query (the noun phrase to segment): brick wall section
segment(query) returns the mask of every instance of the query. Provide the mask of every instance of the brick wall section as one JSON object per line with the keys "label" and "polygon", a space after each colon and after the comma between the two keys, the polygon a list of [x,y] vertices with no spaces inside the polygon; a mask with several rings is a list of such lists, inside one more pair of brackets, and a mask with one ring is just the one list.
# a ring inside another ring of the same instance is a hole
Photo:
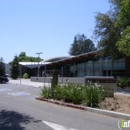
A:
{"label": "brick wall section", "polygon": [[126,70],[125,68],[126,73],[125,71],[127,77],[130,77],[130,57],[126,57],[125,60],[125,66]]}

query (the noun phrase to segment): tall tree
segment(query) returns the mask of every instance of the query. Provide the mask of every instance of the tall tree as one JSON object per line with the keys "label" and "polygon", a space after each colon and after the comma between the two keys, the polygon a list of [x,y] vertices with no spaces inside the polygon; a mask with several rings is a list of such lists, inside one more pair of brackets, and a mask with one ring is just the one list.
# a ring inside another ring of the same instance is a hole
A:
{"label": "tall tree", "polygon": [[74,40],[72,44],[71,45],[69,53],[71,55],[77,55],[85,53],[96,50],[94,43],[89,39],[88,40],[84,34],[81,34],[83,35],[77,34],[74,38]]}
{"label": "tall tree", "polygon": [[21,52],[18,57],[19,62],[26,61],[27,59],[26,53],[25,52]]}
{"label": "tall tree", "polygon": [[0,61],[0,76],[4,76],[5,74],[5,65],[3,61],[3,58],[1,56]]}
{"label": "tall tree", "polygon": [[78,55],[80,50],[79,49],[78,41],[76,35],[74,38],[73,44],[71,44],[71,47],[69,53],[71,55]]}
{"label": "tall tree", "polygon": [[19,63],[17,55],[15,56],[14,57],[14,58],[11,65],[12,65],[11,68],[11,78],[16,79],[18,78],[19,74]]}
{"label": "tall tree", "polygon": [[96,20],[96,24],[94,32],[94,37],[97,39],[98,43],[98,48],[102,50],[101,52],[100,50],[100,54],[104,56],[107,55],[111,56],[114,59],[118,58],[124,55],[120,52],[119,51],[116,45],[116,43],[120,37],[120,28],[116,26],[115,25],[116,19],[119,13],[120,9],[121,1],[123,0],[109,0],[110,4],[110,9],[107,13],[103,14],[101,13],[97,13],[96,17],[95,18]]}
{"label": "tall tree", "polygon": [[[42,61],[42,59],[38,57],[36,57],[26,56],[26,53],[25,52],[21,52],[18,57],[17,57],[19,62],[38,62]],[[13,60],[12,62],[11,60],[10,64],[12,65]]]}
{"label": "tall tree", "polygon": [[126,56],[130,56],[130,0],[123,0],[121,4],[121,9],[119,13],[117,18],[116,25],[117,27],[121,28],[120,33],[121,33],[121,37],[118,41],[117,44],[116,44],[120,52],[124,53]]}

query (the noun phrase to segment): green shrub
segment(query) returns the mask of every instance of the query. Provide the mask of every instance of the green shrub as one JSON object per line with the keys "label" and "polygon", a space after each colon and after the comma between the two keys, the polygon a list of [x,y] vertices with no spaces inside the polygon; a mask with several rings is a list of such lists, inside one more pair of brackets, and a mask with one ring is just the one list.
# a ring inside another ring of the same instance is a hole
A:
{"label": "green shrub", "polygon": [[128,87],[130,87],[130,78],[128,78]]}
{"label": "green shrub", "polygon": [[98,86],[94,84],[89,84],[91,85],[86,86],[86,93],[85,91],[87,105],[91,107],[98,107],[98,105],[101,101],[105,99],[106,93],[105,89],[101,86]]}
{"label": "green shrub", "polygon": [[54,89],[54,98],[58,100],[62,100],[63,98],[63,88],[59,85],[57,85]]}
{"label": "green shrub", "polygon": [[76,104],[81,104],[81,102],[85,99],[84,94],[84,87],[82,85],[76,84],[72,84],[68,85],[72,87],[69,88],[71,88],[70,95],[72,96],[70,96],[73,103]]}
{"label": "green shrub", "polygon": [[123,88],[130,87],[130,78],[122,77],[124,78],[118,78],[117,81],[117,86]]}
{"label": "green shrub", "polygon": [[[86,86],[84,85],[73,84],[69,84],[67,85],[61,85],[63,86],[59,85],[55,86],[54,90],[53,88],[54,99],[58,100],[62,100],[66,102],[71,102],[75,104],[87,103],[88,106],[94,107],[98,107],[98,104],[103,100],[104,100],[106,95],[105,90],[103,87],[95,85],[96,84],[90,84]],[[42,87],[40,95],[45,98],[51,98],[52,91],[51,88]]]}
{"label": "green shrub", "polygon": [[41,90],[40,96],[48,99],[51,98],[51,88],[47,87],[43,87]]}
{"label": "green shrub", "polygon": [[62,92],[63,96],[63,100],[66,102],[72,102],[71,93],[72,85],[71,87],[66,85],[63,85],[63,89]]}
{"label": "green shrub", "polygon": [[57,86],[55,89],[55,98],[58,99],[64,100],[66,102],[73,102],[75,104],[80,104],[83,100],[83,93],[82,88],[84,88],[80,85],[74,84],[67,84],[69,85],[64,85],[61,87]]}
{"label": "green shrub", "polygon": [[26,72],[23,76],[24,79],[28,79],[29,77],[29,76]]}

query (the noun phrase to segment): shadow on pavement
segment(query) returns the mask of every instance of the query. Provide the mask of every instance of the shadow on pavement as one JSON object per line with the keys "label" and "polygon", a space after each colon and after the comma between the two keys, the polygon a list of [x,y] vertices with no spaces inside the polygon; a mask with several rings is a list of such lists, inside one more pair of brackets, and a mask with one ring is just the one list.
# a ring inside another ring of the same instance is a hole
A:
{"label": "shadow on pavement", "polygon": [[36,122],[34,123],[41,122],[40,120],[34,120],[34,118],[29,116],[29,115],[22,114],[14,111],[10,111],[2,110],[0,112],[0,130],[22,130],[26,129],[22,126],[20,125],[25,124],[25,125],[31,122]]}

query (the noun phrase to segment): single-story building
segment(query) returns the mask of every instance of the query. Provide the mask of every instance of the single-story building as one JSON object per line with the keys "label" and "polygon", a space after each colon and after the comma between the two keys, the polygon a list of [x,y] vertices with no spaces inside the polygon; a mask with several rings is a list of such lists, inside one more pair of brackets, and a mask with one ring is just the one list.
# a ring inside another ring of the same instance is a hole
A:
{"label": "single-story building", "polygon": [[82,54],[77,56],[59,57],[50,58],[50,59],[37,63],[35,62],[22,62],[18,63],[21,65],[21,72],[22,76],[25,72],[27,73],[31,76],[37,76],[38,72],[40,77],[42,74],[45,71],[47,76],[50,76],[54,69],[55,70],[59,70],[61,76],[66,77],[75,77],[94,76],[125,76],[130,77],[130,57],[121,58],[117,60],[112,61],[111,57],[99,57],[98,55],[98,51],[93,51],[91,52]]}

